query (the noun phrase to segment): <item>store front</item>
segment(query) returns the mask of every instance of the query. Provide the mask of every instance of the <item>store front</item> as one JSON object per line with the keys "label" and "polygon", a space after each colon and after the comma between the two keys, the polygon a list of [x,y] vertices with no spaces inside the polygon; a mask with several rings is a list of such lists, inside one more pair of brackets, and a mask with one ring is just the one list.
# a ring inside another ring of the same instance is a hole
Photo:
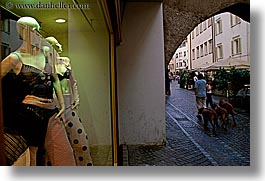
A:
{"label": "store front", "polygon": [[[1,47],[1,61],[12,52],[16,50],[16,46],[12,47],[13,44],[11,36],[15,28],[12,22],[16,21],[21,17],[29,16],[35,18],[39,23],[41,27],[40,33],[43,38],[50,37],[56,38],[61,45],[63,50],[59,55],[70,59],[71,67],[72,71],[77,83],[77,87],[80,104],[79,104],[77,113],[87,135],[92,158],[94,166],[109,166],[118,164],[117,155],[117,149],[118,145],[117,141],[116,118],[115,72],[114,65],[114,38],[111,21],[108,8],[107,1],[100,1],[94,0],[82,2],[84,1],[53,1],[40,1],[22,4],[22,1],[2,2],[1,13],[2,32]],[[65,22],[57,23],[54,21],[59,18],[65,20]]]}

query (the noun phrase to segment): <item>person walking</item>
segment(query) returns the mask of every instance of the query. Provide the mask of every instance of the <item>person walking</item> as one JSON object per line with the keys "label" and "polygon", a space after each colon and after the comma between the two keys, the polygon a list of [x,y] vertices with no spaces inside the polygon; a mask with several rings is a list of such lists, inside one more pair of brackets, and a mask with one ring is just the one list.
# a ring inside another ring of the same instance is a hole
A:
{"label": "person walking", "polygon": [[169,76],[168,69],[165,69],[165,92],[167,96],[170,96],[171,94],[170,84],[170,80]]}
{"label": "person walking", "polygon": [[208,108],[209,103],[212,109],[213,106],[212,93],[213,86],[212,85],[212,81],[210,80],[208,80],[206,86],[206,98],[207,96],[206,101],[206,107]]}
{"label": "person walking", "polygon": [[194,89],[195,94],[196,98],[196,106],[198,111],[198,115],[197,116],[200,121],[202,119],[202,115],[199,114],[199,109],[201,108],[205,108],[206,106],[206,81],[204,79],[203,75],[200,73],[198,76],[198,80],[195,82]]}

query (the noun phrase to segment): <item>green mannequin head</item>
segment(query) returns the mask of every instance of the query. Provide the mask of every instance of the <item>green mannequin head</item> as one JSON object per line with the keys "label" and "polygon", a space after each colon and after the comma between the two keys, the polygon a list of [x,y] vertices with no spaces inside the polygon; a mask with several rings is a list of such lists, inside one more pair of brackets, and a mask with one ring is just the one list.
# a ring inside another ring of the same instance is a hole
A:
{"label": "green mannequin head", "polygon": [[32,17],[21,17],[17,22],[18,26],[20,24],[26,25],[33,28],[33,30],[37,30],[39,33],[40,29],[40,26],[36,19],[35,19]]}
{"label": "green mannequin head", "polygon": [[61,53],[62,51],[62,46],[58,41],[56,38],[52,37],[49,37],[45,38],[53,47],[58,53]]}

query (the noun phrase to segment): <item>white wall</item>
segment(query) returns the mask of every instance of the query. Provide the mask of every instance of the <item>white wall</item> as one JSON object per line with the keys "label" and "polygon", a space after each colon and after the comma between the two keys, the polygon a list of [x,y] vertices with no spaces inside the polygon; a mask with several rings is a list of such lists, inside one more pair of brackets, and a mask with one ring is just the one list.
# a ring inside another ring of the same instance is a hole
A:
{"label": "white wall", "polygon": [[86,130],[89,137],[89,141],[90,145],[111,145],[111,116],[110,99],[110,80],[109,47],[109,35],[106,27],[99,27],[100,17],[94,22],[95,27],[95,31],[92,30],[79,11],[69,11],[69,28],[68,26],[69,33],[68,37],[69,47],[69,55],[74,73],[75,77],[77,80],[80,97],[80,104],[79,115]]}
{"label": "white wall", "polygon": [[137,3],[130,2],[126,4],[122,25],[122,45],[117,48],[117,56],[118,110],[120,144],[126,143],[129,144],[162,144],[166,139],[165,106],[164,58],[163,22],[162,7],[162,3],[143,3],[145,2]]}
{"label": "white wall", "polygon": [[[186,69],[186,66],[190,65],[189,64],[188,59],[189,50],[188,52],[188,45],[187,43],[189,42],[186,42],[184,47],[179,47],[176,51],[173,56],[173,59],[175,59],[175,64],[176,62],[177,64],[178,62],[178,67],[176,67],[176,64],[175,65],[175,67],[174,65],[175,69]],[[180,58],[179,54],[181,51],[182,55]],[[184,56],[184,52],[186,52],[186,56]],[[176,58],[176,54],[178,54],[178,58]],[[185,67],[184,61],[186,62],[186,65]],[[182,63],[182,66],[180,66],[180,63]]]}
{"label": "white wall", "polygon": [[[191,47],[190,51],[192,55],[192,49],[195,49],[195,60],[191,59],[192,63],[192,68],[202,68],[206,66],[208,63],[209,65],[213,62],[212,53],[209,53],[209,43],[208,43],[212,38],[212,26],[208,27],[208,20],[209,19],[205,20],[207,29],[205,30],[197,36],[194,28],[194,38],[191,37]],[[203,44],[203,49],[205,49],[204,43],[207,42],[207,50],[208,54],[207,55],[203,54],[203,56],[198,58],[197,57],[197,47],[198,45],[200,47],[199,50],[199,52],[201,48],[200,46],[201,45]],[[203,23],[202,21],[199,25],[198,23],[199,33],[200,31],[200,24]]]}
{"label": "white wall", "polygon": [[245,56],[250,55],[249,48],[250,43],[249,42],[249,30],[250,24],[247,22],[241,19],[241,23],[233,27],[231,27],[231,14],[229,13],[222,13],[218,15],[216,15],[215,19],[220,18],[222,19],[222,23],[223,33],[220,34],[216,36],[216,45],[220,43],[223,45],[223,59],[226,59],[232,56],[231,47],[231,42],[233,38],[234,37],[239,36],[241,39],[242,53],[234,57],[240,57],[240,56],[244,57]]}

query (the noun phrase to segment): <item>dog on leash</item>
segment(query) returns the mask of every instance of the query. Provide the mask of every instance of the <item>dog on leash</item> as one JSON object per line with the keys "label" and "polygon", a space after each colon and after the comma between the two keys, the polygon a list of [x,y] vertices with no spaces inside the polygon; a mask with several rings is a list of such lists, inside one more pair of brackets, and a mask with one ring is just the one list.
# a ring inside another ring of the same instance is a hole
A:
{"label": "dog on leash", "polygon": [[204,122],[204,130],[206,131],[210,130],[208,128],[208,123],[209,121],[212,127],[212,133],[215,134],[216,134],[216,128],[218,125],[218,118],[217,114],[214,110],[206,108],[200,108],[199,110],[199,114],[203,114],[202,115]]}
{"label": "dog on leash", "polygon": [[236,113],[234,109],[233,105],[227,102],[222,98],[219,100],[219,106],[227,110],[229,116],[229,113],[232,117],[233,123],[234,128],[236,125],[235,119],[234,117]]}
{"label": "dog on leash", "polygon": [[215,103],[214,103],[212,107],[216,112],[220,121],[222,122],[222,128],[225,130],[227,130],[228,126],[228,114],[227,110],[221,107]]}

